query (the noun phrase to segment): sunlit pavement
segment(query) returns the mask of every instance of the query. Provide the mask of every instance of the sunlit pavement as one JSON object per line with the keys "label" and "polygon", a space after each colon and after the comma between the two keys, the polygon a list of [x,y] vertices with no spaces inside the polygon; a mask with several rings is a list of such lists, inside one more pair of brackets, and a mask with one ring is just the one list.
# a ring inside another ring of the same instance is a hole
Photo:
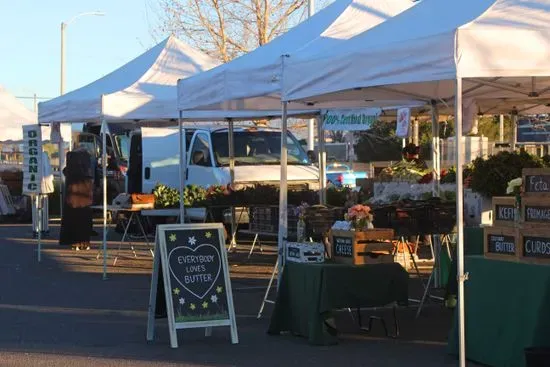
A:
{"label": "sunlit pavement", "polygon": [[[246,260],[250,244],[245,244],[229,257],[231,268],[240,344],[231,346],[228,328],[214,328],[213,336],[206,339],[202,330],[178,331],[180,347],[174,350],[170,348],[165,320],[158,320],[155,341],[147,344],[145,338],[150,275],[152,263],[151,256],[143,243],[137,246],[137,259],[125,245],[115,266],[111,266],[113,258],[108,258],[108,280],[102,280],[103,258],[96,259],[98,242],[88,251],[75,251],[57,246],[58,227],[52,226],[50,238],[44,240],[41,263],[37,263],[36,240],[30,239],[30,226],[0,224],[0,366],[263,366],[302,366],[307,365],[330,366],[401,366],[406,364],[417,366],[453,366],[457,364],[456,358],[446,355],[446,336],[452,320],[450,311],[437,304],[427,304],[419,320],[414,319],[415,307],[400,310],[401,336],[398,340],[386,338],[380,325],[370,334],[361,333],[347,312],[338,313],[337,324],[342,333],[339,345],[323,347],[309,345],[306,339],[293,336],[268,336],[266,332],[272,305],[268,305],[262,319],[255,319],[275,258],[274,247],[267,246],[263,253],[255,252],[250,261]],[[109,243],[109,254],[115,254],[119,244],[115,241]]]}

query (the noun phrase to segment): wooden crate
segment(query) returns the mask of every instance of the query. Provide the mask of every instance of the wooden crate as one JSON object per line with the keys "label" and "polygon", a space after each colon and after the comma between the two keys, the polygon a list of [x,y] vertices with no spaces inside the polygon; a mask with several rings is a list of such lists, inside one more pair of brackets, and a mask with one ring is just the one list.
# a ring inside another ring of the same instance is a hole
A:
{"label": "wooden crate", "polygon": [[546,226],[545,228],[523,228],[519,230],[519,259],[521,262],[550,265],[550,227]]}
{"label": "wooden crate", "polygon": [[332,249],[331,254],[335,262],[356,265],[361,265],[378,263],[393,262],[393,258],[390,254],[394,244],[390,243],[394,236],[394,229],[377,228],[361,232],[349,231],[338,231],[336,230],[331,232],[331,245]]}
{"label": "wooden crate", "polygon": [[515,218],[515,197],[511,196],[505,197],[493,197],[492,200],[493,224],[496,227],[513,227],[516,225]]}
{"label": "wooden crate", "polygon": [[518,228],[502,227],[493,227],[484,227],[484,253],[487,258],[492,258],[511,261],[518,261],[520,249],[519,243]]}
{"label": "wooden crate", "polygon": [[523,228],[529,228],[533,227],[537,228],[544,227],[550,228],[550,197],[535,197],[531,196],[522,198],[521,207],[521,223]]}
{"label": "wooden crate", "polygon": [[550,168],[526,168],[522,170],[523,188],[523,197],[550,197]]}

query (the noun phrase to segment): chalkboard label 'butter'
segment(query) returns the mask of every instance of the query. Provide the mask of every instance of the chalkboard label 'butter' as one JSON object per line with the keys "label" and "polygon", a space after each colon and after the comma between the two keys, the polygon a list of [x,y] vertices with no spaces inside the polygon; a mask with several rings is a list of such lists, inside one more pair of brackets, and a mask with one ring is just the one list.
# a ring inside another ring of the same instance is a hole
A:
{"label": "chalkboard label 'butter'", "polygon": [[550,175],[544,175],[525,175],[525,181],[524,185],[526,193],[550,193]]}
{"label": "chalkboard label 'butter'", "polygon": [[487,236],[488,246],[487,251],[490,253],[508,255],[515,255],[515,238],[514,236],[494,234],[488,234]]}
{"label": "chalkboard label 'butter'", "polygon": [[333,237],[334,255],[336,256],[347,257],[351,257],[353,256],[352,247],[352,238],[342,237],[335,237],[337,236]]}
{"label": "chalkboard label 'butter'", "polygon": [[539,237],[533,236],[523,236],[523,257],[546,259],[550,259],[550,238]]}

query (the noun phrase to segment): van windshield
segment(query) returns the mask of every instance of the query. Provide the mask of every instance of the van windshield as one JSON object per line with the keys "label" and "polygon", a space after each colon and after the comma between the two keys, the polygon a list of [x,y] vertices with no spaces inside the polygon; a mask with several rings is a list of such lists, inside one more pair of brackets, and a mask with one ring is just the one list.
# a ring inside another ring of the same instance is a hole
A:
{"label": "van windshield", "polygon": [[[234,143],[235,165],[279,165],[281,152],[281,133],[276,131],[236,131],[234,134]],[[221,131],[212,133],[212,144],[217,166],[229,166],[228,134],[228,131]],[[288,160],[288,165],[311,165],[306,153],[294,136],[290,132],[287,136]]]}

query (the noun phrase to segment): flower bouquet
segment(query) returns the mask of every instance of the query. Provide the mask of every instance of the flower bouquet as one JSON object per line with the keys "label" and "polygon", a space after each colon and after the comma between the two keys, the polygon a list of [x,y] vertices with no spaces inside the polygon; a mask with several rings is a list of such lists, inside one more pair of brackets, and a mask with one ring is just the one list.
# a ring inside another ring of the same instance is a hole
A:
{"label": "flower bouquet", "polygon": [[514,195],[515,197],[515,220],[517,221],[519,220],[521,203],[522,182],[522,178],[521,177],[510,180],[507,185],[506,193],[510,195]]}
{"label": "flower bouquet", "polygon": [[347,220],[355,231],[363,231],[370,228],[373,228],[372,222],[373,220],[373,215],[371,212],[371,208],[365,205],[358,204],[351,207],[345,216],[346,222]]}

